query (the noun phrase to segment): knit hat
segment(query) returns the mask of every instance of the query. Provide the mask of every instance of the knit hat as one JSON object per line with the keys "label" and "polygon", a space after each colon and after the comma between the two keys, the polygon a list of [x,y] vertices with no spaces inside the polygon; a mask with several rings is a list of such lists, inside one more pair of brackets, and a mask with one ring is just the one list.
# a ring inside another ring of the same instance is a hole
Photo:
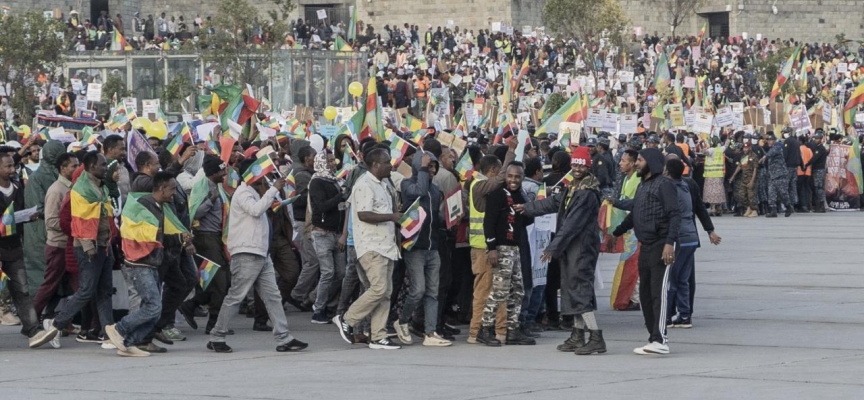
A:
{"label": "knit hat", "polygon": [[206,155],[203,163],[203,167],[205,176],[212,176],[217,174],[226,168],[226,166],[218,156],[212,155]]}
{"label": "knit hat", "polygon": [[583,165],[589,168],[591,167],[591,159],[588,147],[583,146],[579,146],[572,151],[571,165]]}

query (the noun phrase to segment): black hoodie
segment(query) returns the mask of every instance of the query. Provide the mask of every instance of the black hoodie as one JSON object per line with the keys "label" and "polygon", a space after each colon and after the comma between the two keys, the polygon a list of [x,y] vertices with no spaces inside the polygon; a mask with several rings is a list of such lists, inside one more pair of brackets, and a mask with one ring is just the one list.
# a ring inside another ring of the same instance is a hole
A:
{"label": "black hoodie", "polygon": [[660,150],[652,148],[640,150],[640,156],[644,158],[651,174],[649,178],[644,177],[637,189],[633,202],[633,210],[615,230],[613,235],[618,236],[633,228],[639,243],[651,243],[661,240],[665,240],[665,244],[673,244],[677,242],[681,220],[678,204],[677,189],[674,183],[663,175],[664,165],[664,157]]}

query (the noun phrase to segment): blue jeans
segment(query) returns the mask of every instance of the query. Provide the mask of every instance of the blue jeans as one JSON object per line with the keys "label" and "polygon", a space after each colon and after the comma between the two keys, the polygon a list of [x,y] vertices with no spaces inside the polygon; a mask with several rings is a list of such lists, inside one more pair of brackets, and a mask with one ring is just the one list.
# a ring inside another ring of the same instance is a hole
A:
{"label": "blue jeans", "polygon": [[525,323],[534,323],[542,305],[543,305],[546,285],[538,285],[533,288],[530,298],[529,305],[525,311]]}
{"label": "blue jeans", "polygon": [[145,343],[145,339],[152,331],[162,312],[161,283],[159,277],[158,270],[154,268],[128,267],[128,275],[140,298],[140,305],[138,309],[126,315],[116,326],[117,331],[124,337],[124,346],[133,346]]}
{"label": "blue jeans", "polygon": [[276,281],[276,274],[270,258],[248,253],[240,253],[232,256],[230,263],[231,281],[231,286],[224,300],[214,327],[211,332],[211,342],[225,342],[230,320],[233,316],[238,314],[240,303],[254,286],[264,304],[273,327],[273,333],[278,345],[287,344],[294,339],[288,328],[286,315],[282,306],[282,299]]}
{"label": "blue jeans", "polygon": [[695,252],[698,246],[679,246],[677,250],[674,262],[670,270],[669,275],[668,304],[669,306],[668,315],[673,315],[676,308],[680,317],[685,318],[690,317],[692,312],[689,297],[690,292],[689,279],[693,271],[695,264]]}
{"label": "blue jeans", "polygon": [[311,233],[313,245],[319,264],[320,273],[315,302],[313,306],[314,313],[320,313],[324,311],[329,301],[332,294],[338,292],[341,287],[343,278],[345,274],[346,255],[344,251],[340,252],[337,248],[338,235],[333,232],[314,230]]}
{"label": "blue jeans", "polygon": [[408,296],[405,300],[399,318],[399,324],[407,324],[422,299],[424,304],[425,321],[424,326],[425,334],[434,334],[437,323],[438,309],[438,296],[440,261],[438,250],[412,250],[403,253],[407,272],[410,282]]}
{"label": "blue jeans", "polygon": [[95,255],[92,260],[81,247],[73,247],[79,268],[79,288],[77,292],[68,298],[66,304],[54,320],[53,326],[58,329],[64,329],[78,312],[89,303],[95,297],[99,321],[104,332],[104,326],[113,324],[113,312],[111,298],[113,290],[113,281],[112,270],[114,262],[114,257],[111,247],[97,246]]}

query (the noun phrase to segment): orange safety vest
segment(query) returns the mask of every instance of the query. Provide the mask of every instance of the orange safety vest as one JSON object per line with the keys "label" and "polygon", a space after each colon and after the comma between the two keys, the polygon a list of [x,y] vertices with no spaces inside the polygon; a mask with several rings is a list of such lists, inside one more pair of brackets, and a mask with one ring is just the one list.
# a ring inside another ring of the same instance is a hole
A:
{"label": "orange safety vest", "polygon": [[419,98],[425,98],[428,90],[430,86],[430,81],[426,78],[422,79],[424,80],[419,80],[415,81],[415,96]]}
{"label": "orange safety vest", "polygon": [[[686,157],[690,158],[690,147],[683,143],[676,143],[677,146],[681,149],[683,153]],[[686,163],[684,165],[684,169],[683,173],[685,176],[690,174],[689,173],[689,169],[690,170]]]}
{"label": "orange safety vest", "polygon": [[[800,148],[803,164],[807,164],[813,157],[813,153],[811,149],[804,145],[801,145]],[[811,176],[812,172],[812,166],[808,166],[804,172],[799,168],[797,168],[797,176]]]}

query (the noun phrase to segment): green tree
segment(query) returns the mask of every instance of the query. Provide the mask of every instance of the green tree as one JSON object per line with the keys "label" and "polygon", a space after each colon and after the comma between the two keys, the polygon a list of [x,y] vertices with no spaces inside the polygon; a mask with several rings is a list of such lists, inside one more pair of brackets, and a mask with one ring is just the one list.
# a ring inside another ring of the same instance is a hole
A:
{"label": "green tree", "polygon": [[550,95],[545,105],[543,114],[544,116],[544,120],[549,118],[565,104],[567,100],[561,93],[556,92]]}
{"label": "green tree", "polygon": [[164,110],[176,110],[180,108],[176,103],[183,100],[195,91],[195,86],[183,75],[179,73],[164,89],[161,98],[161,105]]}
{"label": "green tree", "polygon": [[[602,38],[612,46],[616,46],[623,51],[624,47],[624,34],[630,22],[623,8],[618,0],[549,0],[543,8],[543,19],[550,30],[566,37],[574,37],[585,43],[596,42]],[[589,46],[585,46],[582,52],[586,65],[597,80],[597,72],[594,61],[595,53],[589,50]]]}
{"label": "green tree", "polygon": [[59,21],[44,18],[41,12],[30,12],[20,15],[9,15],[0,25],[0,81],[8,82],[10,89],[10,104],[23,121],[29,121],[34,115],[34,106],[38,101],[38,95],[43,89],[47,91],[47,87],[37,88],[39,76],[44,76],[48,82],[53,82],[61,70],[64,62],[62,50],[64,46],[63,39],[64,25]]}
{"label": "green tree", "polygon": [[109,74],[102,86],[102,95],[101,104],[106,105],[110,107],[114,107],[114,101],[113,103],[114,96],[118,100],[132,95],[132,91],[127,89],[126,82],[119,75],[113,74]]}
{"label": "green tree", "polygon": [[[285,20],[294,6],[292,0],[270,0],[279,6],[279,12],[270,13],[269,19],[259,17],[258,9],[247,0],[220,0],[213,22],[215,33],[208,38],[204,44],[206,48],[202,53],[204,59],[228,82],[240,85],[248,83],[256,87],[266,84],[268,70],[276,57],[276,52],[283,43],[289,28]],[[261,44],[254,44],[252,38],[256,34],[262,34]]]}
{"label": "green tree", "polygon": [[672,36],[674,36],[678,27],[691,18],[695,13],[697,8],[701,6],[704,2],[704,0],[662,0],[662,6],[666,15],[666,19],[672,29]]}
{"label": "green tree", "polygon": [[[778,52],[769,52],[766,58],[761,60],[757,60],[754,65],[762,91],[762,96],[769,96],[783,65],[788,59],[794,50],[792,46],[782,47]],[[789,88],[791,80],[785,83],[781,87],[781,93],[786,93]]]}

